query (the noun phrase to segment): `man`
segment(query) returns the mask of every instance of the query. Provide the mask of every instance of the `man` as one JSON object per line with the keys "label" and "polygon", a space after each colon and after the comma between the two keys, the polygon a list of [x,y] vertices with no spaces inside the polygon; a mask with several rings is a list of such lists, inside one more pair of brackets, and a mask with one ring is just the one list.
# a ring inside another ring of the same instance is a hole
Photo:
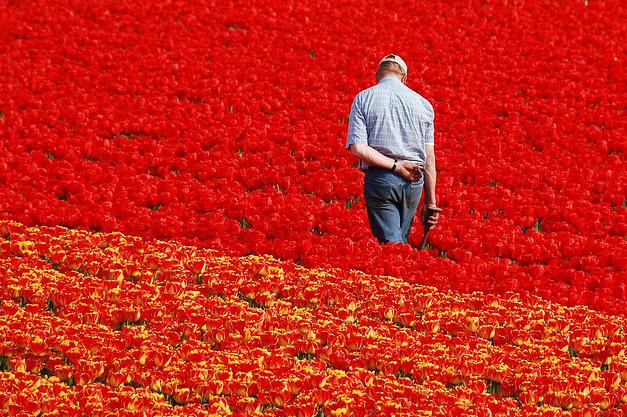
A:
{"label": "man", "polygon": [[346,148],[360,159],[360,168],[365,171],[364,193],[370,225],[374,236],[381,242],[407,242],[408,237],[424,186],[425,196],[421,217],[424,225],[432,228],[437,224],[440,210],[436,203],[436,174],[434,144],[434,109],[427,100],[406,86],[407,76],[407,65],[399,56],[391,54],[384,57],[380,62],[375,75],[377,85],[362,91],[356,96],[352,106]]}

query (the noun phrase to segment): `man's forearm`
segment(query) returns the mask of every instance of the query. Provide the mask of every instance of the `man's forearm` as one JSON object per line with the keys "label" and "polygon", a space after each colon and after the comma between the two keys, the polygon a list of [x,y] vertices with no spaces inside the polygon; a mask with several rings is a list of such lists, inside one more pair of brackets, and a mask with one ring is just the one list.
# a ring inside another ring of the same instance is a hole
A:
{"label": "man's forearm", "polygon": [[425,204],[430,205],[437,205],[436,200],[436,172],[435,167],[431,165],[426,165],[424,174],[425,180],[424,184],[425,198]]}
{"label": "man's forearm", "polygon": [[391,169],[394,164],[394,159],[388,157],[382,154],[375,149],[367,145],[352,144],[351,147],[351,152],[356,156],[362,160],[373,166],[387,169]]}
{"label": "man's forearm", "polygon": [[426,205],[437,205],[436,198],[436,182],[437,176],[436,169],[435,154],[433,146],[427,146],[426,153],[426,161],[424,174],[425,180],[424,184],[425,200]]}

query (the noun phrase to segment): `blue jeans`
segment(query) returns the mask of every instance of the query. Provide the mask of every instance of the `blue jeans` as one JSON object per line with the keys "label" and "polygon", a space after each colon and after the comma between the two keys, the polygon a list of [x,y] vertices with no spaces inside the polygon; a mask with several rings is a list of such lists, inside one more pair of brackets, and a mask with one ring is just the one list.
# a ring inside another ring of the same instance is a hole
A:
{"label": "blue jeans", "polygon": [[406,243],[421,196],[424,180],[411,182],[389,170],[377,168],[372,168],[365,172],[364,187],[364,193],[369,221],[374,236],[382,243],[391,242],[399,242]]}

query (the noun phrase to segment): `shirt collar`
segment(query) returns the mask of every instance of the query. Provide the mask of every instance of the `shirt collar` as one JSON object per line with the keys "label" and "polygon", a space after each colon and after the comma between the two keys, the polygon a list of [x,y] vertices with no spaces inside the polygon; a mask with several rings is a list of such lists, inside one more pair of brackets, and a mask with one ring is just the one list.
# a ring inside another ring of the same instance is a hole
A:
{"label": "shirt collar", "polygon": [[401,80],[400,80],[396,77],[392,75],[387,75],[389,76],[386,76],[379,81],[379,83],[388,82],[396,82],[401,83]]}

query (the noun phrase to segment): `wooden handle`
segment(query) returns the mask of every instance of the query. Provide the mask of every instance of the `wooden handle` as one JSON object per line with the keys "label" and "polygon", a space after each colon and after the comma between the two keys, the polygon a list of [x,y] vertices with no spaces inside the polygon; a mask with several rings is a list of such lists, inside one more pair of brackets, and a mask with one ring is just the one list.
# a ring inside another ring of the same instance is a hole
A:
{"label": "wooden handle", "polygon": [[427,238],[429,233],[430,227],[425,227],[425,229],[423,237],[420,243],[419,248],[422,250],[426,249],[427,243]]}

